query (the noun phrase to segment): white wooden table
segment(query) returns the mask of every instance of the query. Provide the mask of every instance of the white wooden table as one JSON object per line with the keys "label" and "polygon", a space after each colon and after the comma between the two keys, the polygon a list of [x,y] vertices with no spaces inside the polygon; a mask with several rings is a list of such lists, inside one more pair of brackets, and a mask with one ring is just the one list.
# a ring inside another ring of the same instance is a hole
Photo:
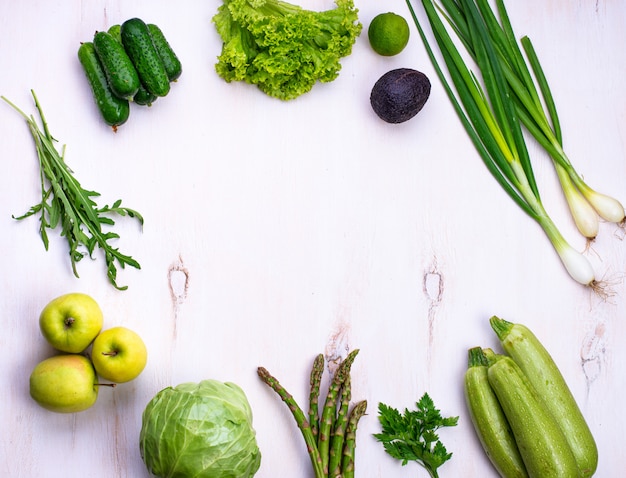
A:
{"label": "white wooden table", "polygon": [[[370,413],[361,420],[357,441],[357,477],[427,476],[413,464],[401,468],[371,436],[379,430],[376,408],[379,401],[403,410],[427,391],[445,415],[460,415],[459,425],[440,434],[453,458],[440,469],[441,477],[496,477],[476,439],[464,404],[462,385],[467,349],[477,345],[498,347],[487,321],[492,314],[530,326],[552,353],[572,389],[596,437],[600,451],[599,478],[622,476],[626,430],[622,393],[626,393],[625,232],[605,222],[588,255],[600,277],[611,283],[613,295],[605,301],[570,279],[540,229],[515,206],[487,172],[460,125],[429,62],[412,22],[412,42],[399,56],[384,59],[371,51],[364,30],[338,78],[289,103],[271,99],[249,85],[224,83],[213,70],[222,45],[211,21],[220,1],[4,1],[0,23],[0,93],[30,113],[35,111],[29,89],[36,91],[55,137],[67,146],[66,160],[84,186],[102,192],[101,204],[119,199],[145,216],[143,232],[132,220],[117,219],[120,249],[136,258],[143,268],[120,270],[119,281],[130,288],[120,293],[107,282],[102,255],[79,263],[80,280],[72,275],[64,240],[53,231],[48,253],[39,239],[37,218],[16,222],[11,216],[21,214],[39,199],[38,167],[31,138],[22,119],[7,105],[0,106],[2,169],[0,180],[1,301],[0,475],[7,477],[148,477],[137,447],[142,409],[162,387],[209,378],[236,382],[245,390],[254,411],[254,424],[263,458],[258,478],[313,476],[303,442],[286,406],[256,375],[257,366],[266,366],[305,406],[311,360],[320,351],[334,359],[357,347],[361,350],[353,368],[353,400],[368,399]],[[532,37],[553,89],[563,124],[565,145],[575,165],[593,187],[626,201],[626,140],[626,3],[606,0],[512,0],[506,3],[517,33]],[[38,331],[38,313],[50,299],[73,290],[89,293],[101,304],[106,326],[123,325],[138,331],[149,348],[149,364],[138,380],[101,392],[96,406],[74,416],[55,414],[38,407],[28,396],[28,376],[36,363],[53,353]],[[100,120],[76,56],[80,41],[89,41],[94,32],[135,16],[160,25],[183,62],[184,73],[169,95],[149,109],[133,108],[130,119],[115,135]],[[369,89],[382,74],[395,67],[417,68],[432,78],[431,98],[419,116],[399,126],[382,123],[369,107]],[[528,141],[544,203],[571,244],[583,251],[585,242],[575,230],[546,154]],[[375,14],[392,10],[410,19],[404,1],[356,1],[365,29]],[[333,8],[330,0],[299,2],[312,9]]]}

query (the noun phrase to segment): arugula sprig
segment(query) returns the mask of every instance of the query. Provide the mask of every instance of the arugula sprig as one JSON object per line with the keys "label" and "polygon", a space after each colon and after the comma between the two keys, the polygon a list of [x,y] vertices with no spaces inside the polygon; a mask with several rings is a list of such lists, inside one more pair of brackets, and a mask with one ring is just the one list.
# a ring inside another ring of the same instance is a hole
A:
{"label": "arugula sprig", "polygon": [[106,214],[114,214],[136,218],[143,226],[143,217],[135,210],[121,206],[121,200],[117,200],[110,206],[99,207],[93,198],[100,196],[99,192],[83,189],[64,159],[65,147],[59,153],[54,144],[56,140],[51,134],[35,92],[31,90],[42,125],[41,129],[34,117],[27,115],[4,96],[0,97],[16,110],[26,121],[34,140],[40,167],[41,201],[33,206],[24,214],[13,218],[19,221],[39,213],[40,223],[39,231],[46,250],[50,247],[47,229],[54,229],[61,225],[61,236],[66,237],[69,247],[69,254],[74,275],[78,278],[77,263],[87,255],[92,259],[96,247],[101,248],[104,253],[109,281],[117,290],[125,290],[128,286],[118,286],[116,262],[122,269],[127,265],[140,270],[140,264],[130,256],[123,254],[116,248],[109,244],[110,240],[119,239],[119,235],[112,231],[103,231],[102,226],[115,226],[115,221]]}
{"label": "arugula sprig", "polygon": [[382,403],[378,403],[379,419],[383,431],[373,436],[382,443],[386,452],[391,456],[401,461],[403,466],[410,461],[415,461],[426,469],[432,478],[438,478],[437,469],[451,458],[452,454],[448,452],[436,433],[439,428],[457,426],[459,417],[442,417],[440,412],[429,395],[426,392],[416,404],[417,409],[413,411],[406,409],[402,415],[398,410]]}

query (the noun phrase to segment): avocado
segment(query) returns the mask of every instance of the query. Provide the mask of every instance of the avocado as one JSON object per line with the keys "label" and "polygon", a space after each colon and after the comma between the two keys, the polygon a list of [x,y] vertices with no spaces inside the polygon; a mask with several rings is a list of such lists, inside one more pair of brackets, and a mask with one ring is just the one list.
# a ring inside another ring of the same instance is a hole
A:
{"label": "avocado", "polygon": [[416,70],[407,68],[398,68],[385,73],[375,84],[371,92],[370,101],[372,108],[381,119],[389,123],[402,123],[414,117],[422,109],[429,97],[431,88],[431,83],[426,75]]}

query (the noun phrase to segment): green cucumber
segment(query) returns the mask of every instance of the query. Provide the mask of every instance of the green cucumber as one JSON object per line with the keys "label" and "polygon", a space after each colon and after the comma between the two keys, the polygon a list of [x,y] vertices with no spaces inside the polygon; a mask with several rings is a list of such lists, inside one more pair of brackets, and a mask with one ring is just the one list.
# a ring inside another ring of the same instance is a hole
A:
{"label": "green cucumber", "polygon": [[[133,102],[139,105],[144,105],[151,106],[154,101],[156,101],[157,97],[147,91],[141,82],[140,82],[138,90],[133,98]],[[121,25],[117,24],[109,27],[108,33],[112,35],[120,44],[122,44],[121,35]]]}
{"label": "green cucumber", "polygon": [[580,476],[576,459],[562,430],[518,365],[509,356],[503,356],[488,366],[488,380],[508,421],[528,474],[529,478],[579,478]]}
{"label": "green cucumber", "polygon": [[148,91],[154,95],[160,97],[166,96],[169,92],[170,88],[170,82],[165,67],[153,42],[147,25],[140,18],[133,18],[124,22],[121,26],[121,36],[123,45],[127,53],[134,65],[139,75],[141,82]]}
{"label": "green cucumber", "polygon": [[156,101],[158,97],[149,92],[141,83],[139,89],[133,99],[134,103],[139,105],[150,106]]}
{"label": "green cucumber", "polygon": [[182,66],[180,61],[168,42],[160,28],[154,24],[149,24],[147,25],[156,49],[160,56],[170,81],[175,81],[182,75]]}
{"label": "green cucumber", "polygon": [[505,478],[528,478],[527,472],[508,421],[488,380],[488,358],[480,347],[469,349],[468,356],[468,366],[464,379],[464,393],[471,420],[484,450],[493,465],[500,475]]}
{"label": "green cucumber", "polygon": [[565,380],[550,354],[532,332],[524,325],[511,323],[497,317],[491,317],[490,323],[501,343],[503,348],[522,370],[537,391],[545,408],[553,415],[565,435],[577,461],[581,478],[586,478],[591,476],[595,473],[598,462],[598,452],[596,443],[586,422]]}
{"label": "green cucumber", "polygon": [[112,26],[108,29],[108,33],[112,35],[120,44],[122,43],[121,38],[121,25],[117,24]]}
{"label": "green cucumber", "polygon": [[134,66],[121,43],[116,40],[114,36],[107,32],[102,31],[95,33],[93,41],[94,48],[103,68],[112,91],[117,96],[121,98],[130,99],[134,96],[138,89],[140,84],[139,77]]}
{"label": "green cucumber", "polygon": [[95,102],[105,122],[112,127],[116,131],[117,127],[125,123],[129,116],[130,111],[129,102],[114,95],[111,90],[99,59],[98,59],[92,42],[86,42],[81,44],[78,50],[78,57],[89,82]]}

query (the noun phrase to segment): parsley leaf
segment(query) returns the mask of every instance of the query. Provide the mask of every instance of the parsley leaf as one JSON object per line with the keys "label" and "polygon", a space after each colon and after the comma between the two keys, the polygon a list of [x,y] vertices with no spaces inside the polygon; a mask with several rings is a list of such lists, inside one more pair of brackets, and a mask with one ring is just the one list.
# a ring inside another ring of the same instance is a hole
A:
{"label": "parsley leaf", "polygon": [[438,428],[456,426],[460,417],[442,417],[440,412],[429,395],[426,392],[416,404],[417,409],[413,411],[406,409],[403,415],[396,409],[379,402],[379,419],[383,431],[373,436],[383,444],[385,451],[391,456],[401,461],[403,467],[410,461],[415,461],[426,469],[432,478],[438,478],[437,469],[452,457],[452,453],[448,453],[438,436],[436,432]]}

